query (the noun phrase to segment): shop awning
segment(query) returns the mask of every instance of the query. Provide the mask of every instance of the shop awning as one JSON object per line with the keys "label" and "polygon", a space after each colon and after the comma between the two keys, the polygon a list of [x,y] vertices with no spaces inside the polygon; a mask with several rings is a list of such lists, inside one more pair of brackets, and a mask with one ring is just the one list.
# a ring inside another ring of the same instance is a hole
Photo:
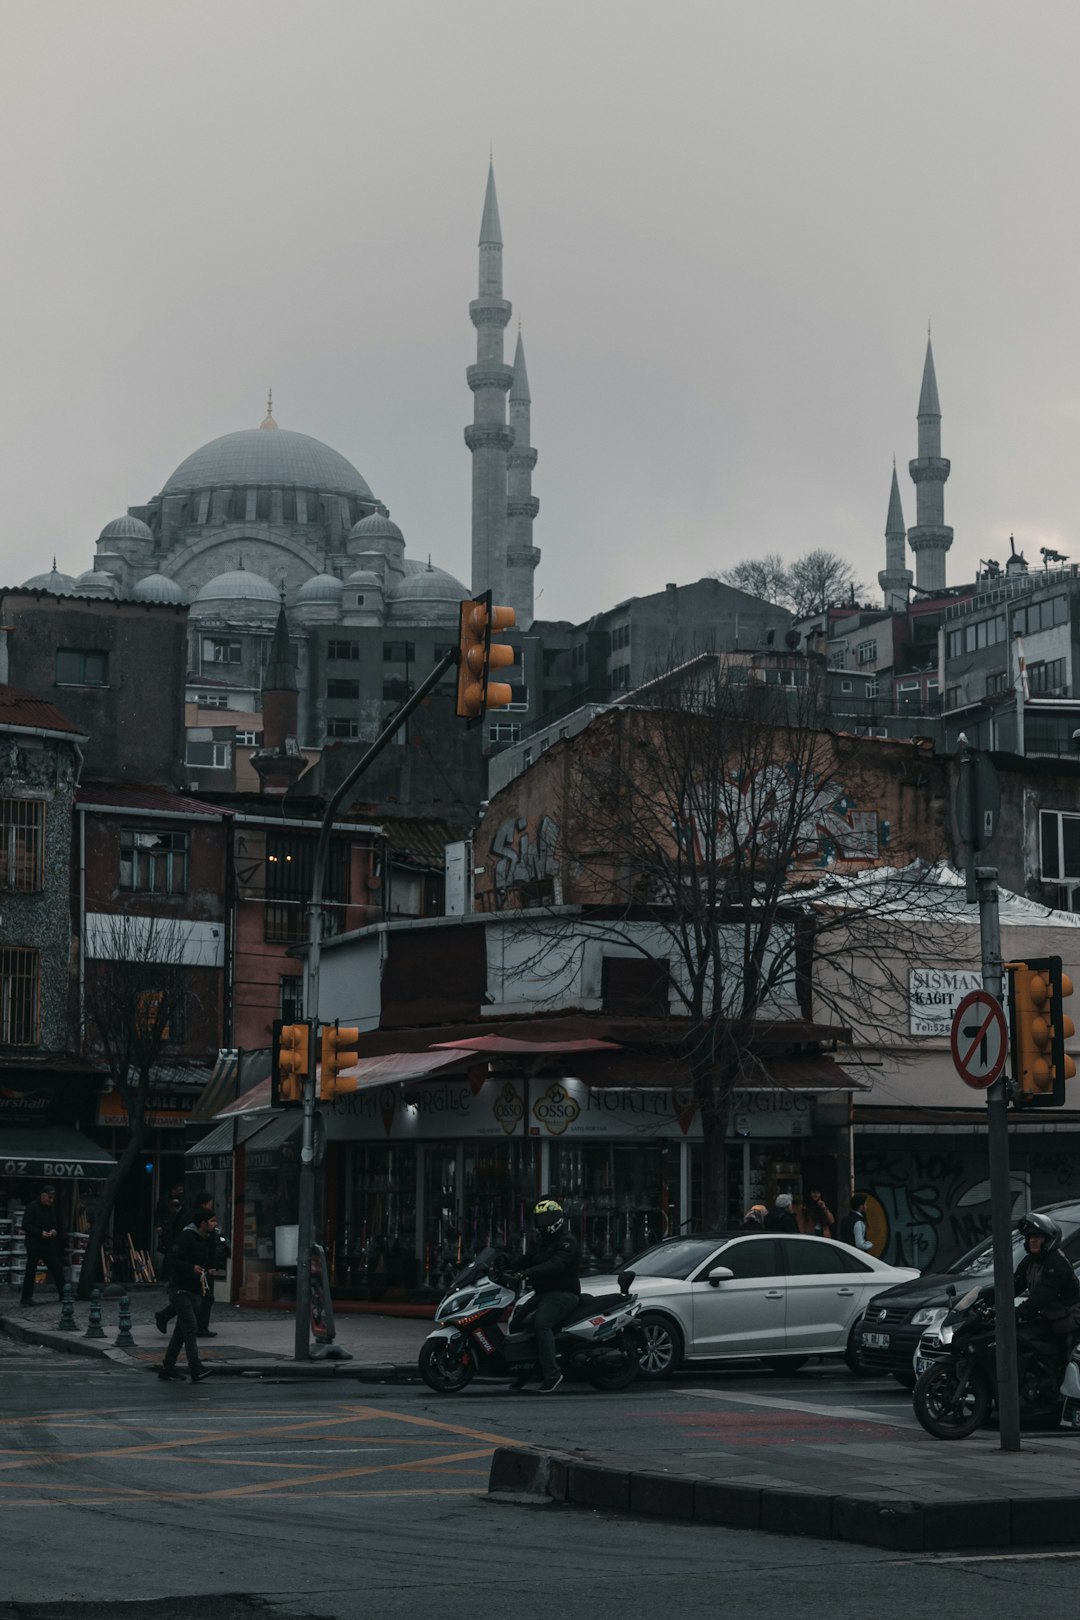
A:
{"label": "shop awning", "polygon": [[11,1177],[24,1176],[57,1180],[102,1179],[115,1164],[114,1156],[72,1128],[52,1127],[38,1128],[0,1128],[0,1175]]}
{"label": "shop awning", "polygon": [[235,1117],[218,1124],[195,1144],[185,1150],[185,1158],[215,1154],[230,1154],[235,1146],[242,1143],[265,1124],[265,1120],[259,1117],[252,1119]]}
{"label": "shop awning", "polygon": [[620,1049],[619,1043],[592,1038],[572,1039],[524,1039],[498,1035],[481,1035],[468,1039],[436,1043],[435,1050],[469,1051],[484,1055],[529,1055],[581,1053]]}
{"label": "shop awning", "polygon": [[[342,1071],[343,1076],[357,1078],[356,1092],[388,1084],[421,1079],[454,1065],[467,1066],[470,1049],[465,1050],[392,1053],[378,1058],[363,1059],[351,1069]],[[271,1080],[267,1079],[215,1115],[218,1120],[229,1120],[236,1116],[270,1112],[271,1106]]]}
{"label": "shop awning", "polygon": [[271,1152],[300,1132],[303,1118],[301,1109],[293,1108],[284,1113],[276,1114],[258,1130],[249,1136],[244,1144],[246,1154]]}

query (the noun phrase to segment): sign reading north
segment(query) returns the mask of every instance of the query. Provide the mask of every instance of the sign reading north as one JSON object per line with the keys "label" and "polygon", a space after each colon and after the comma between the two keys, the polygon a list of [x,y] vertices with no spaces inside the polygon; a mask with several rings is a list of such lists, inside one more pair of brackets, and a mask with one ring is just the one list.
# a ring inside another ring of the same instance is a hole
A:
{"label": "sign reading north", "polygon": [[1000,1003],[987,991],[979,989],[971,992],[962,999],[954,1014],[951,1030],[951,1046],[954,1066],[965,1083],[976,1089],[987,1089],[1003,1071],[1007,1050],[1007,1032],[1004,1014]]}

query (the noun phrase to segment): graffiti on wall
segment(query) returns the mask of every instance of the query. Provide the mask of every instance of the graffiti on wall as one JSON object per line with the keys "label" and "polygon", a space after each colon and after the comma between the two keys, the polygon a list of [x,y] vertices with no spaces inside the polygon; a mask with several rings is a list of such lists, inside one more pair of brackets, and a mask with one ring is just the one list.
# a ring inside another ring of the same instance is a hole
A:
{"label": "graffiti on wall", "polygon": [[[969,1248],[990,1239],[992,1218],[985,1139],[968,1144],[910,1149],[893,1145],[860,1149],[856,1155],[856,1186],[868,1196],[869,1234],[876,1254],[891,1264],[916,1267],[924,1271],[940,1269]],[[1015,1164],[1011,1173],[1012,1216],[1016,1217],[1033,1203],[1030,1167]]]}
{"label": "graffiti on wall", "polygon": [[859,809],[852,795],[833,779],[820,778],[812,792],[807,783],[777,763],[752,773],[740,784],[741,806],[737,820],[724,820],[713,839],[704,838],[691,813],[685,835],[695,840],[700,861],[711,855],[710,844],[721,861],[753,840],[766,847],[771,836],[789,848],[796,863],[826,867],[841,861],[875,861],[889,841],[890,825],[875,810]]}
{"label": "graffiti on wall", "polygon": [[492,841],[491,852],[495,862],[494,883],[497,895],[502,899],[510,889],[538,883],[556,876],[555,852],[559,835],[559,826],[552,816],[545,814],[536,819],[522,816],[508,818],[499,827]]}

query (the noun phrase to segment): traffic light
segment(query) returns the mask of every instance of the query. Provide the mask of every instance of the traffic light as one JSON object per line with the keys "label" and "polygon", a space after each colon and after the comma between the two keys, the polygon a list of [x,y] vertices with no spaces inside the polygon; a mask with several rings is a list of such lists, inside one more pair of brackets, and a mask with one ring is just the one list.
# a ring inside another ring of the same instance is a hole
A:
{"label": "traffic light", "polygon": [[471,720],[482,718],[487,709],[504,708],[512,701],[512,689],[509,684],[489,681],[490,670],[510,667],[515,661],[515,651],[510,645],[491,643],[492,632],[511,628],[517,623],[514,608],[493,605],[489,591],[478,597],[461,603],[460,617],[458,678],[456,712],[459,717]]}
{"label": "traffic light", "polygon": [[322,1027],[321,1051],[320,1100],[331,1100],[339,1095],[357,1090],[357,1080],[355,1076],[345,1077],[342,1071],[355,1067],[358,1061],[357,1047],[360,1033],[359,1027],[343,1027],[336,1023]]}
{"label": "traffic light", "polygon": [[1004,964],[1009,972],[1009,999],[1011,1030],[1012,1077],[1019,1094],[1016,1100],[1023,1106],[1065,1106],[1065,1081],[1077,1075],[1075,1060],[1065,1053],[1065,1041],[1076,1033],[1073,1021],[1064,1011],[1064,999],[1074,993],[1071,979],[1064,973],[1060,956]]}
{"label": "traffic light", "polygon": [[306,1022],[286,1024],[277,1019],[273,1025],[272,1067],[271,1074],[271,1100],[273,1106],[299,1105],[303,1099],[304,1084],[310,1072],[311,1026]]}

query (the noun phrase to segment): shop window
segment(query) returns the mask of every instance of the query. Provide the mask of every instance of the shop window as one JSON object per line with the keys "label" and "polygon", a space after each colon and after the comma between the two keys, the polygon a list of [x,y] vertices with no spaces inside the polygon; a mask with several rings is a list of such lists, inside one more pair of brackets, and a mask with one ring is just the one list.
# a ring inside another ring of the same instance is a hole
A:
{"label": "shop window", "polygon": [[120,834],[120,867],[119,876],[121,889],[163,894],[186,894],[188,882],[189,836],[187,832],[153,832],[125,827]]}
{"label": "shop window", "polygon": [[680,1156],[678,1143],[551,1143],[551,1184],[559,1189],[559,1197],[582,1247],[586,1270],[608,1272],[618,1268],[636,1254],[676,1232],[679,1220],[680,1188],[679,1172]]}
{"label": "shop window", "polygon": [[416,1233],[416,1151],[413,1145],[350,1143],[346,1147],[343,1177],[344,1207],[337,1240],[333,1248],[336,1286],[345,1297],[381,1300],[392,1290],[412,1288],[417,1284]]}
{"label": "shop window", "polygon": [[602,961],[601,992],[604,1012],[617,1016],[667,1017],[669,1011],[670,969],[668,961],[648,958],[604,956]]}
{"label": "shop window", "polygon": [[0,802],[0,887],[17,892],[39,892],[43,886],[43,846],[45,811],[45,800],[4,798]]}
{"label": "shop window", "polygon": [[103,651],[72,649],[58,649],[56,656],[56,683],[63,685],[96,686],[101,687],[108,686],[108,653]]}
{"label": "shop window", "polygon": [[0,950],[0,1046],[33,1046],[39,1042],[40,953],[33,949],[3,946]]}

